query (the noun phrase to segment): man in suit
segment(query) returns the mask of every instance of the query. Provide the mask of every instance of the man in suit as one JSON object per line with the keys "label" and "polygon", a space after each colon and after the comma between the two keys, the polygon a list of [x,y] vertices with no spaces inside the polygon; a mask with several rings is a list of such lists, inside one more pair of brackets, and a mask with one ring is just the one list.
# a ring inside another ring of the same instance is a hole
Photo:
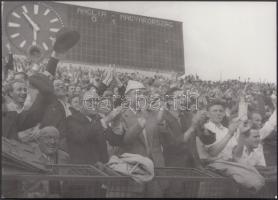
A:
{"label": "man in suit", "polygon": [[[54,80],[53,83],[54,91],[54,95],[52,96],[50,105],[47,107],[42,119],[40,128],[48,126],[53,126],[58,129],[61,137],[60,144],[60,149],[67,150],[65,139],[65,122],[66,118],[71,114],[69,110],[69,105],[67,102],[67,94],[66,87],[64,81],[60,80]],[[46,67],[45,73],[53,80],[56,74],[57,65],[59,61],[59,57],[63,55],[79,41],[80,37],[79,33],[71,30],[65,27],[57,33],[51,56]]]}
{"label": "man in suit", "polygon": [[171,167],[195,167],[200,164],[197,156],[196,147],[191,145],[196,144],[193,142],[194,136],[192,124],[193,115],[187,108],[185,104],[185,96],[183,93],[183,91],[178,88],[171,88],[166,94],[165,96],[168,96],[168,101],[167,99],[166,106],[161,110],[160,121],[160,130],[161,136],[163,143],[163,151],[165,159],[166,166]]}
{"label": "man in suit", "polygon": [[69,109],[69,105],[67,102],[67,96],[66,87],[63,81],[59,80],[54,80],[53,84],[54,88],[54,96],[52,97],[50,105],[46,108],[46,111],[43,116],[41,123],[41,128],[48,126],[53,126],[58,129],[61,135],[61,141],[60,147],[64,150],[66,150],[65,141],[65,137],[66,133],[65,131],[66,127],[65,120],[66,122],[66,117],[67,117],[72,114],[71,113]]}
{"label": "man in suit", "polygon": [[[130,80],[126,88],[125,95],[128,101],[129,105],[125,112],[122,113],[121,118],[121,122],[124,128],[124,133],[123,144],[119,148],[117,154],[129,153],[138,154],[150,158],[153,162],[155,167],[161,167],[165,166],[164,161],[160,140],[158,133],[158,123],[157,112],[147,111],[147,100],[145,95],[144,97],[145,86],[141,83],[136,81]],[[163,189],[164,185],[159,183],[155,181],[151,181],[141,188],[135,185],[133,189],[139,193],[141,192],[142,197],[163,197]]]}
{"label": "man in suit", "polygon": [[[178,88],[171,88],[166,94],[165,96],[168,97],[167,104],[161,110],[159,114],[160,122],[160,128],[159,130],[163,148],[163,154],[165,159],[165,163],[167,167],[174,167],[189,168],[202,167],[197,153],[195,138],[195,134],[197,126],[198,121],[201,119],[198,115],[193,118],[193,114],[188,111],[185,105],[185,96],[183,93],[183,91]],[[188,194],[193,195],[191,194],[197,193],[198,188],[198,184],[192,183],[190,187],[187,187],[191,191],[186,191],[184,184],[174,181],[169,183],[169,187],[165,193],[166,197],[184,197]]]}
{"label": "man in suit", "polygon": [[[53,81],[54,93],[54,95],[51,101],[51,104],[46,108],[46,112],[45,112],[41,123],[41,127],[49,126],[53,126],[57,128],[61,134],[60,147],[62,149],[65,151],[68,151],[68,149],[66,141],[66,118],[70,116],[72,114],[69,108],[70,106],[67,100],[68,99],[68,95],[66,86],[64,81],[59,79],[57,79]],[[59,60],[57,58],[61,56],[54,51],[53,50],[52,56],[49,61],[50,65],[45,70],[49,72],[50,76],[55,77],[57,65]],[[103,89],[104,91],[107,83],[109,85],[111,81],[111,80],[105,81],[107,82],[101,84],[101,88],[99,88],[98,92],[103,93]]]}

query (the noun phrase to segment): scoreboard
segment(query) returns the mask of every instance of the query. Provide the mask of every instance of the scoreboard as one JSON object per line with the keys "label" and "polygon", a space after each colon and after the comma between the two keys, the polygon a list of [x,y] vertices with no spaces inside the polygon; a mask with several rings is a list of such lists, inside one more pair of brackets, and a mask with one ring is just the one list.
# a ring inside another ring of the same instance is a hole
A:
{"label": "scoreboard", "polygon": [[[182,22],[136,15],[111,11],[59,3],[44,1],[43,3],[54,9],[60,15],[64,25],[78,31],[81,37],[79,43],[66,54],[66,59],[77,62],[82,62],[98,64],[112,64],[145,70],[151,69],[156,70],[170,70],[184,72],[184,58],[183,39]],[[15,6],[23,2],[5,2],[4,9],[4,16]]]}

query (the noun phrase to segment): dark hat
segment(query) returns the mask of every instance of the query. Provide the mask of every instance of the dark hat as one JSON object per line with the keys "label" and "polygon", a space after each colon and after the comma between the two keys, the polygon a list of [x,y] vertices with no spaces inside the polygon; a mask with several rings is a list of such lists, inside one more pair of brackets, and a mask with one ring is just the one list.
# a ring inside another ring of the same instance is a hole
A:
{"label": "dark hat", "polygon": [[225,108],[226,107],[226,103],[224,99],[218,99],[220,98],[216,99],[210,99],[208,105],[207,104],[207,109],[208,109],[213,106],[216,105],[220,105],[224,107]]}
{"label": "dark hat", "polygon": [[50,80],[46,75],[40,73],[36,73],[36,74],[30,76],[29,79],[30,84],[34,86],[36,88],[43,93],[53,93],[54,91],[53,84]]}
{"label": "dark hat", "polygon": [[64,53],[74,46],[79,40],[80,38],[80,34],[76,31],[68,29],[70,28],[64,27],[56,34],[56,40],[53,49],[58,53]]}
{"label": "dark hat", "polygon": [[169,95],[168,96],[173,94],[173,93],[177,91],[181,91],[183,90],[177,87],[173,87],[169,89],[168,89],[165,94],[165,95]]}
{"label": "dark hat", "polygon": [[109,89],[108,89],[104,91],[103,96],[104,97],[108,97],[113,96],[113,91],[112,91]]}
{"label": "dark hat", "polygon": [[97,91],[97,87],[92,83],[87,83],[89,84],[86,84],[82,86],[81,85],[81,89],[85,89],[88,90],[92,87],[94,87]]}
{"label": "dark hat", "polygon": [[96,86],[92,83],[88,83],[90,84],[87,84],[80,88],[83,90],[83,89],[90,90],[90,88],[94,87],[95,88],[98,95],[101,96],[102,96],[103,92],[101,88]]}
{"label": "dark hat", "polygon": [[148,80],[147,78],[148,84],[148,85],[152,86],[155,81],[155,79],[153,78],[149,78]]}
{"label": "dark hat", "polygon": [[28,78],[28,75],[24,72],[16,72],[15,71],[14,76],[19,75],[23,75],[25,80],[29,79]]}
{"label": "dark hat", "polygon": [[216,140],[216,134],[208,129],[206,129],[198,131],[198,136],[200,140],[201,140],[203,144],[208,145],[214,143]]}

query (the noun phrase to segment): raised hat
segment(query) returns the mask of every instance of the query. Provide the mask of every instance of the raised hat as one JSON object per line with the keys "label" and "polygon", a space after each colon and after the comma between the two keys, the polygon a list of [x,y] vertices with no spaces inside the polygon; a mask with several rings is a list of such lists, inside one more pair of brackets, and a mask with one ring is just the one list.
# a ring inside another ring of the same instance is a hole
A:
{"label": "raised hat", "polygon": [[64,53],[74,46],[78,42],[80,38],[80,34],[77,31],[69,29],[70,28],[64,27],[56,34],[56,40],[53,49],[58,53]]}

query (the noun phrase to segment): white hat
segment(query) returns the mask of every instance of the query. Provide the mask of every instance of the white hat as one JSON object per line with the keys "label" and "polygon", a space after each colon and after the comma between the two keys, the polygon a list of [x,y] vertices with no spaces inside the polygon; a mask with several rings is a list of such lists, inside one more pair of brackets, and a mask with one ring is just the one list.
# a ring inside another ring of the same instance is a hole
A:
{"label": "white hat", "polygon": [[129,80],[126,88],[125,93],[126,95],[130,90],[137,89],[145,89],[145,86],[141,83],[137,81]]}

